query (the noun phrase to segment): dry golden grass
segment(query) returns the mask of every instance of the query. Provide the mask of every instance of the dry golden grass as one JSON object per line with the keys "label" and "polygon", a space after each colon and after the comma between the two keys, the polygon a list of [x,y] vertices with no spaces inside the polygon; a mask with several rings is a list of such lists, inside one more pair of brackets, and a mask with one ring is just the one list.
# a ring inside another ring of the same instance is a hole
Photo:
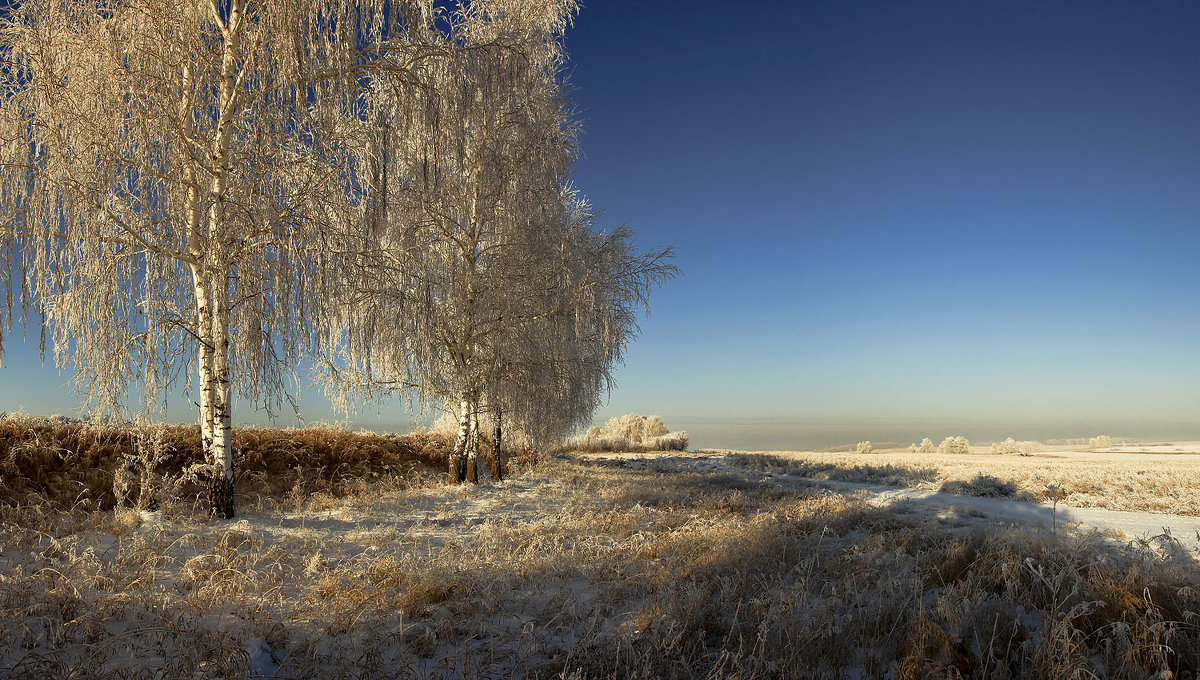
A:
{"label": "dry golden grass", "polygon": [[1045,500],[1047,484],[1061,487],[1061,502],[1068,506],[1199,516],[1200,512],[1200,454],[1151,454],[1073,451],[1062,450],[1024,456],[1012,455],[887,452],[870,454],[799,452],[774,452],[767,454],[730,454],[728,461],[741,467],[820,479],[866,482],[975,495],[994,495],[1034,501]]}
{"label": "dry golden grass", "polygon": [[97,513],[64,513],[45,504],[3,504],[0,516],[0,677],[246,677],[255,669],[285,678],[566,677],[831,677],[1144,678],[1166,671],[1181,679],[1200,673],[1200,565],[1170,537],[1121,545],[1097,535],[1039,533],[924,520],[835,495],[753,484],[735,476],[630,469],[620,461],[551,458],[497,486],[455,487],[368,478],[359,492],[337,495],[323,488],[285,503],[266,503],[234,523],[208,522],[185,512],[170,518],[122,507]]}

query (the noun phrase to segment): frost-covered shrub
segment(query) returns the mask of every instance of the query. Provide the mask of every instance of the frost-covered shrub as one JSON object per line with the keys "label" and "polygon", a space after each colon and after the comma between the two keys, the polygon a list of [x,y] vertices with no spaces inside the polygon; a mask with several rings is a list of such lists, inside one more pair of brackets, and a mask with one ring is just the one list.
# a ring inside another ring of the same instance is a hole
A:
{"label": "frost-covered shrub", "polygon": [[588,451],[617,451],[686,450],[689,443],[689,438],[686,432],[670,432],[663,422],[661,416],[647,416],[636,414],[628,414],[608,420],[603,427],[593,426],[582,436],[574,439],[567,444],[569,448]]}
{"label": "frost-covered shrub", "polygon": [[646,439],[644,443],[649,450],[682,451],[687,450],[689,443],[689,437],[687,433],[683,431],[668,433]]}
{"label": "frost-covered shrub", "polygon": [[944,439],[939,446],[938,451],[945,454],[964,454],[969,453],[970,449],[969,441],[965,437],[959,436],[951,436]]}
{"label": "frost-covered shrub", "polygon": [[939,491],[945,493],[981,497],[1008,498],[1016,496],[1018,492],[1017,486],[1014,482],[1002,480],[992,475],[981,474],[968,481],[950,481],[943,484]]}
{"label": "frost-covered shrub", "polygon": [[1089,449],[1104,449],[1113,447],[1113,441],[1110,435],[1100,435],[1089,439]]}
{"label": "frost-covered shrub", "polygon": [[1020,452],[1019,445],[1011,436],[1002,442],[993,442],[991,445],[991,452],[994,454],[1015,454]]}
{"label": "frost-covered shrub", "polygon": [[1027,456],[1044,450],[1042,443],[1037,441],[1019,441],[1019,454]]}
{"label": "frost-covered shrub", "polygon": [[856,446],[856,452],[860,454],[868,454],[874,452],[870,441],[861,441]]}
{"label": "frost-covered shrub", "polygon": [[1033,453],[1041,451],[1043,448],[1040,442],[1034,441],[1017,441],[1010,437],[1002,442],[994,442],[991,446],[991,450],[993,454],[1012,454],[1029,455]]}
{"label": "frost-covered shrub", "polygon": [[936,449],[930,438],[923,438],[920,444],[915,443],[910,445],[909,450],[912,453],[933,453]]}

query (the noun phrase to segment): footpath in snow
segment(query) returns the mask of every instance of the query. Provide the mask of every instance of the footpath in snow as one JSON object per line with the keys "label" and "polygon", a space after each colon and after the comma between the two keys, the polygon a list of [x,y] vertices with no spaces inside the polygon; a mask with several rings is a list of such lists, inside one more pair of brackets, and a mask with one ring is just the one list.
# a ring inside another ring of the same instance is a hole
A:
{"label": "footpath in snow", "polygon": [[852,492],[866,492],[872,495],[868,502],[882,506],[903,503],[918,503],[950,509],[962,514],[983,516],[992,519],[1012,522],[1031,527],[1051,528],[1077,525],[1102,530],[1118,531],[1132,537],[1169,533],[1185,541],[1193,537],[1200,538],[1200,517],[1108,510],[1097,508],[1073,508],[1059,504],[1056,510],[1050,503],[1037,503],[999,498],[965,496],[922,489],[900,488],[864,483],[819,480],[792,476],[779,476],[774,479],[779,483],[808,485]]}

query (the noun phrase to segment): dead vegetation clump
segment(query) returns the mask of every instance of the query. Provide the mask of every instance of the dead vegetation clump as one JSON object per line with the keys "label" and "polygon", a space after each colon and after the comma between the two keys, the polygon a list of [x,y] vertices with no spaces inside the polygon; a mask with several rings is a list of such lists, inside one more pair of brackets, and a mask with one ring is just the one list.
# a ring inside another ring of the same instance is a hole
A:
{"label": "dead vegetation clump", "polygon": [[939,492],[968,496],[1015,499],[1036,502],[1042,499],[1018,491],[1017,485],[1010,481],[1003,480],[991,475],[981,474],[969,480],[963,481],[956,480],[946,482],[940,487]]}
{"label": "dead vegetation clump", "polygon": [[[187,425],[113,425],[60,418],[10,414],[0,418],[0,505],[48,504],[56,509],[83,512],[112,509],[119,504],[154,510],[160,503],[193,503],[199,502],[207,469],[202,459],[199,426]],[[336,497],[360,492],[369,479],[412,480],[441,468],[450,444],[439,434],[382,435],[357,433],[334,427],[319,426],[297,429],[242,427],[234,430],[233,451],[238,477],[236,488],[242,499],[260,502],[299,493],[306,496],[320,490]]]}

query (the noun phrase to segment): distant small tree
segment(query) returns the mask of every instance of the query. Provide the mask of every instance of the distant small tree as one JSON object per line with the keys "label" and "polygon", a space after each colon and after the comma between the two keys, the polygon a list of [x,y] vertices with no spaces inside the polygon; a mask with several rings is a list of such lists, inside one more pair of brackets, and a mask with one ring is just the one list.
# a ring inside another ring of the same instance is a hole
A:
{"label": "distant small tree", "polygon": [[944,439],[938,448],[939,452],[946,454],[964,454],[969,453],[970,449],[969,441],[965,437],[959,436],[951,436]]}
{"label": "distant small tree", "polygon": [[868,454],[874,452],[870,441],[861,441],[856,446],[856,452],[860,454]]}
{"label": "distant small tree", "polygon": [[1015,440],[1011,437],[1001,442],[993,442],[991,446],[991,450],[993,454],[1016,454],[1021,452],[1020,443]]}
{"label": "distant small tree", "polygon": [[1089,449],[1105,449],[1113,447],[1113,441],[1110,435],[1100,435],[1089,439]]}
{"label": "distant small tree", "polygon": [[935,451],[935,447],[931,439],[927,438],[923,438],[921,442],[919,447],[918,452],[923,453],[932,453]]}

